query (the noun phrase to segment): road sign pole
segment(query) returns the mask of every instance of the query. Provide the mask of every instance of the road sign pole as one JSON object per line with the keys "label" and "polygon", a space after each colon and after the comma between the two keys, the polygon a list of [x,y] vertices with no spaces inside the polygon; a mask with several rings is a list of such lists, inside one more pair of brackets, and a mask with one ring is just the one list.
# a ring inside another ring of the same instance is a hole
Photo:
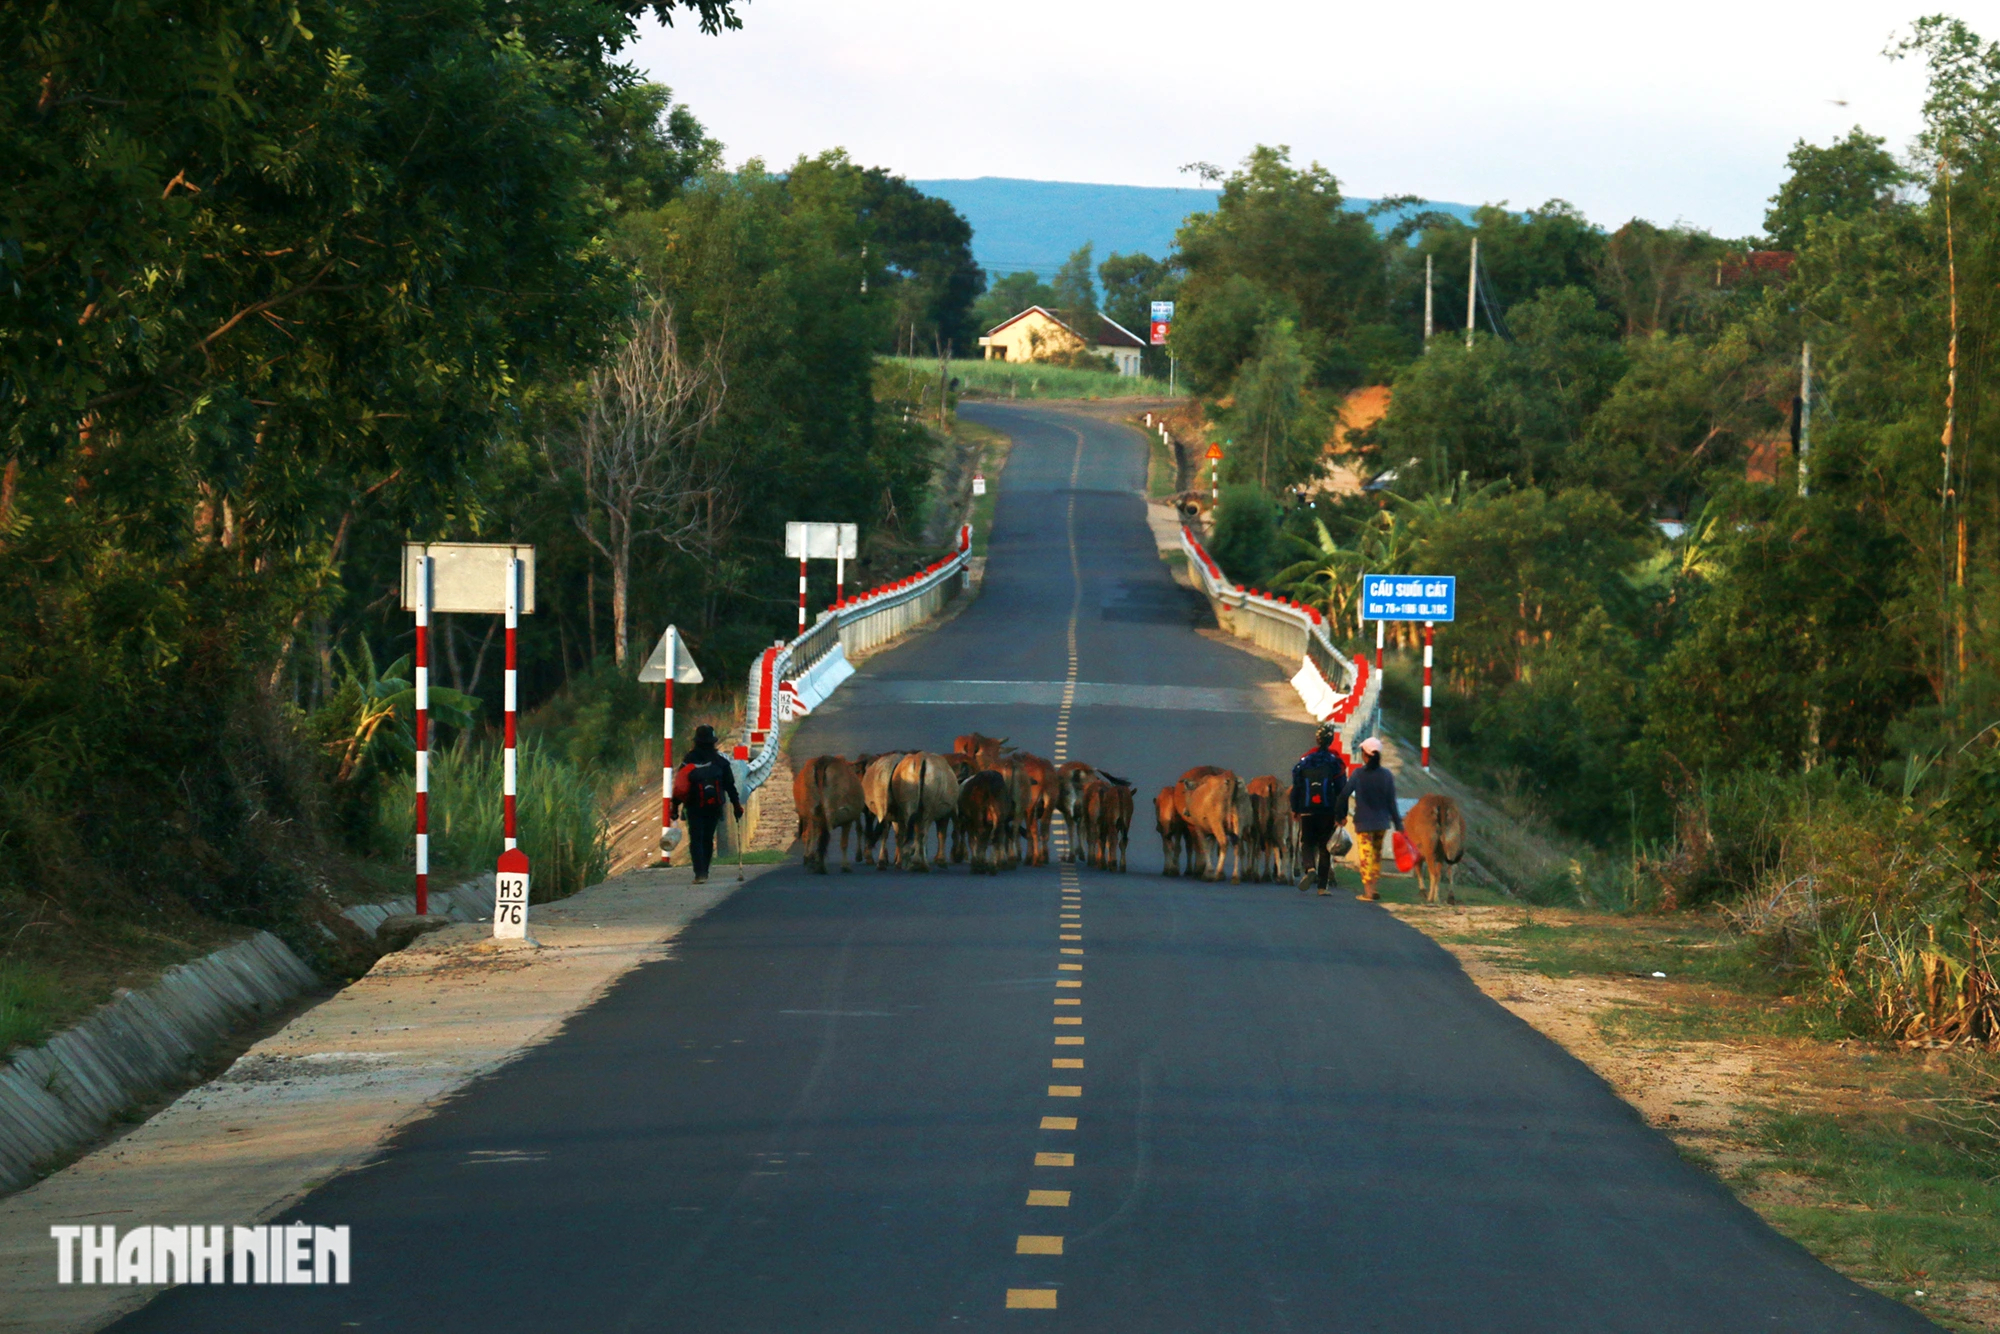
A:
{"label": "road sign pole", "polygon": [[1377,627],[1376,642],[1375,665],[1378,675],[1383,669],[1385,633],[1386,622],[1378,619],[1376,623]]}
{"label": "road sign pole", "polygon": [[836,554],[836,595],[835,602],[838,606],[844,599],[844,554]]}
{"label": "road sign pole", "polygon": [[415,912],[420,916],[428,913],[428,637],[432,588],[431,557],[419,557],[415,595],[414,683],[415,693],[415,719],[414,723],[415,767],[414,820],[415,830]]}
{"label": "road sign pole", "polygon": [[799,634],[804,635],[807,623],[807,560],[802,556],[799,562],[799,579],[798,628]]}
{"label": "road sign pole", "polygon": [[662,859],[667,860],[670,855],[668,840],[672,819],[671,801],[672,792],[674,716],[674,679],[677,663],[677,640],[670,638],[668,649],[664,686],[661,840]]}
{"label": "road sign pole", "polygon": [[517,637],[523,562],[510,558],[506,567],[503,705],[503,848],[511,851],[517,847],[517,656]]}
{"label": "road sign pole", "polygon": [[1424,629],[1423,679],[1422,694],[1423,715],[1421,735],[1421,767],[1427,775],[1430,769],[1432,722],[1433,622],[1425,622]]}

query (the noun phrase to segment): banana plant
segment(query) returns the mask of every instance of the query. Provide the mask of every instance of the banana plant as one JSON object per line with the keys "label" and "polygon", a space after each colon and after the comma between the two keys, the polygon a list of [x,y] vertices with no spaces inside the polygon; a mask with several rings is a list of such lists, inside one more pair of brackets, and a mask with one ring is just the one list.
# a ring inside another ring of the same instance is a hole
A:
{"label": "banana plant", "polygon": [[[416,699],[408,654],[379,669],[365,640],[354,654],[338,654],[344,678],[318,716],[332,724],[321,728],[321,742],[337,762],[336,782],[346,782],[365,767],[380,771],[400,771],[413,765],[415,752],[414,720]],[[427,695],[430,720],[462,729],[470,728],[476,720],[478,698],[453,690],[432,685]]]}

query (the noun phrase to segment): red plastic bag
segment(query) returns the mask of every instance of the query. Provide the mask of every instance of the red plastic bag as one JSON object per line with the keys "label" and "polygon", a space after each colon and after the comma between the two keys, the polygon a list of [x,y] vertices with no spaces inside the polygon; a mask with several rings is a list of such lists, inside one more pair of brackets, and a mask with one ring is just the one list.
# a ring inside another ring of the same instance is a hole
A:
{"label": "red plastic bag", "polygon": [[1397,829],[1394,833],[1392,843],[1395,866],[1398,872],[1407,874],[1415,868],[1418,859],[1414,848],[1403,831]]}

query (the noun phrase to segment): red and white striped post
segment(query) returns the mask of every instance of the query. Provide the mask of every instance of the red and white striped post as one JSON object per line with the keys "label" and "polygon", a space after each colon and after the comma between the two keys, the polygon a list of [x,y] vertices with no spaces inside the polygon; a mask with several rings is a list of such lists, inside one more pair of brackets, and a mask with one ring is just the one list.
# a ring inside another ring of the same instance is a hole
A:
{"label": "red and white striped post", "polygon": [[420,916],[428,913],[428,667],[429,653],[428,634],[433,587],[431,557],[419,555],[416,573],[414,666],[415,714],[414,728],[415,766],[414,824],[415,828],[415,912]]}
{"label": "red and white striped post", "polygon": [[504,673],[503,702],[503,845],[505,850],[514,850],[518,845],[517,834],[517,633],[522,590],[523,561],[511,557],[506,564]]}
{"label": "red and white striped post", "polygon": [[1430,771],[1433,652],[1433,623],[1426,621],[1424,627],[1423,675],[1422,695],[1421,766],[1426,774]]}
{"label": "red and white striped post", "polygon": [[1383,670],[1383,656],[1385,636],[1385,628],[1386,622],[1378,619],[1377,624],[1375,666],[1378,673]]}
{"label": "red and white striped post", "polygon": [[670,637],[664,684],[661,844],[663,862],[670,858],[669,834],[672,818],[671,804],[673,779],[674,681],[677,665],[677,640]]}
{"label": "red and white striped post", "polygon": [[844,600],[844,553],[837,549],[836,558],[836,589],[835,606],[838,607]]}
{"label": "red and white striped post", "polygon": [[801,635],[805,633],[807,622],[807,560],[802,557],[799,562],[799,585],[798,630]]}

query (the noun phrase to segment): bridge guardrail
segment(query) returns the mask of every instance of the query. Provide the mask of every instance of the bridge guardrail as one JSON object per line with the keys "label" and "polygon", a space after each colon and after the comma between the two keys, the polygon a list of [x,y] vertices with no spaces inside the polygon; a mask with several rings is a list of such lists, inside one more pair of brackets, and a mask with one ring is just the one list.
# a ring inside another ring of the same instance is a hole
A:
{"label": "bridge guardrail", "polygon": [[1181,525],[1181,544],[1198,585],[1218,611],[1218,621],[1231,633],[1271,650],[1302,659],[1301,671],[1291,681],[1316,719],[1336,721],[1342,754],[1351,756],[1360,739],[1379,728],[1380,678],[1364,654],[1353,660],[1338,651],[1326,631],[1324,616],[1317,610],[1290,599],[1246,588],[1229,581],[1186,523]]}
{"label": "bridge guardrail", "polygon": [[962,525],[956,550],[920,572],[842,600],[823,611],[801,636],[766,649],[749,669],[743,730],[737,757],[747,762],[748,775],[742,796],[747,797],[768,779],[778,757],[782,723],[789,721],[797,704],[814,705],[851,673],[844,659],[876,647],[936,614],[962,590],[971,554],[971,527]]}

